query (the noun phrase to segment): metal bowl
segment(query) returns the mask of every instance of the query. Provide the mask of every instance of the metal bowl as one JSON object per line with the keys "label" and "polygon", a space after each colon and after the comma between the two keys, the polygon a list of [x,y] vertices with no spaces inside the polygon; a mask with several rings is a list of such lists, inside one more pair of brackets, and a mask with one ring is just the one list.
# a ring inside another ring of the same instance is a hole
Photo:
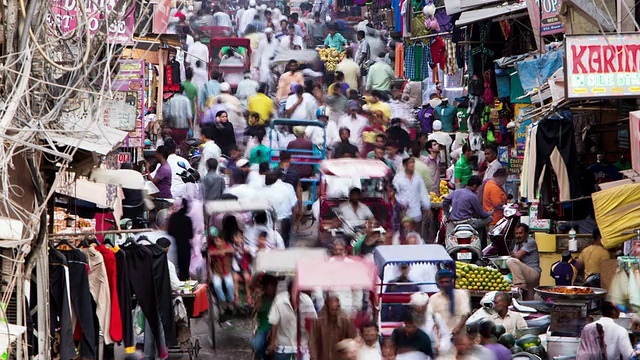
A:
{"label": "metal bowl", "polygon": [[516,329],[516,334],[518,339],[519,338],[525,335],[533,335],[537,336],[541,334],[542,330],[541,328],[537,327],[532,327],[530,328],[520,329]]}
{"label": "metal bowl", "polygon": [[549,291],[549,290],[556,288],[583,289],[587,287],[573,286],[541,286],[534,289],[538,295],[544,299],[550,298],[553,300],[567,300],[582,301],[586,301],[605,296],[607,293],[606,289],[592,287],[593,293],[589,294],[566,294]]}
{"label": "metal bowl", "polygon": [[507,264],[507,260],[511,257],[509,256],[500,256],[496,257],[492,257],[488,258],[493,264],[495,266],[500,270],[504,270],[508,269]]}

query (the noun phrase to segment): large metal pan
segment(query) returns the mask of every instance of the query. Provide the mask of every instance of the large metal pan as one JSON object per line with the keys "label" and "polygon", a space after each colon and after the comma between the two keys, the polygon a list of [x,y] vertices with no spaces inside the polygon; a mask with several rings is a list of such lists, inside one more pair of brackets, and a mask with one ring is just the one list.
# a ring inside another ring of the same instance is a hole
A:
{"label": "large metal pan", "polygon": [[573,286],[541,286],[534,289],[543,299],[550,298],[554,300],[564,300],[585,301],[605,296],[607,293],[607,289],[597,288],[590,288],[594,292],[589,294],[566,294],[549,291],[552,289],[562,288],[573,289],[584,289],[587,287]]}

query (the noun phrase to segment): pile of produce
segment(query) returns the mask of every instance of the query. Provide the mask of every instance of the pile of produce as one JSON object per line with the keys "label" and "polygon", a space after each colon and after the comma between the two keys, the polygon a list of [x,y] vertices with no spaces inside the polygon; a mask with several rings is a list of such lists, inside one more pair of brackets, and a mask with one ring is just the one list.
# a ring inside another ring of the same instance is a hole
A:
{"label": "pile of produce", "polygon": [[338,64],[344,57],[345,53],[344,52],[340,53],[337,49],[331,48],[321,48],[317,49],[320,58],[323,62],[325,66],[325,70],[328,72],[335,72]]}
{"label": "pile of produce", "polygon": [[456,261],[456,288],[470,290],[497,291],[510,291],[511,287],[500,272],[496,269],[485,267],[481,267],[474,264],[469,264]]}
{"label": "pile of produce", "polygon": [[447,181],[441,179],[440,184],[440,196],[437,196],[437,194],[433,192],[430,192],[430,199],[432,203],[441,203],[444,199],[444,198],[448,196],[450,192],[450,190],[447,184]]}
{"label": "pile of produce", "polygon": [[547,355],[545,350],[543,346],[541,346],[541,341],[539,337],[535,335],[524,335],[516,340],[514,336],[509,333],[505,333],[500,336],[498,342],[504,346],[510,349],[513,355],[519,352],[527,352],[538,356],[543,359],[546,359]]}

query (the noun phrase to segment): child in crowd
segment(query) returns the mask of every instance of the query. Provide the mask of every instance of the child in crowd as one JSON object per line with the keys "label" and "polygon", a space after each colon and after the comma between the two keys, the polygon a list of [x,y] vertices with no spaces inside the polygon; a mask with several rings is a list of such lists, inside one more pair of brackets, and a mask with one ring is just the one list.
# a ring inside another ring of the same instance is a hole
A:
{"label": "child in crowd", "polygon": [[233,266],[234,270],[234,284],[236,304],[239,304],[240,300],[239,293],[240,284],[244,279],[245,291],[245,297],[248,306],[253,304],[251,293],[251,281],[252,281],[250,272],[251,256],[251,252],[249,247],[245,241],[244,235],[242,231],[237,231],[233,236],[234,262]]}
{"label": "child in crowd", "polygon": [[[212,283],[219,302],[220,306],[223,311],[233,311],[235,297],[233,271],[232,264],[234,253],[235,252],[232,246],[226,242],[219,232],[214,226],[209,229],[209,239],[208,254],[210,270],[212,274]],[[226,295],[223,289],[223,280],[226,291]]]}

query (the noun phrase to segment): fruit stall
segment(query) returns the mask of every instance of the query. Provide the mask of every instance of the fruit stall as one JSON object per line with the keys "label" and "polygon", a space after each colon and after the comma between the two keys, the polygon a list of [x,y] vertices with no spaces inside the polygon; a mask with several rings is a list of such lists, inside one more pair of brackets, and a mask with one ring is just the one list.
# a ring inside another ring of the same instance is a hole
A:
{"label": "fruit stall", "polygon": [[517,288],[512,288],[510,284],[499,270],[492,267],[484,267],[472,264],[461,262],[456,262],[456,281],[455,288],[467,290],[472,298],[482,298],[487,292],[496,291],[510,292],[513,297],[519,298],[520,294]]}
{"label": "fruit stall", "polygon": [[340,62],[344,58],[345,54],[344,52],[340,52],[336,49],[332,48],[318,48],[317,51],[321,60],[324,64],[326,77],[332,77],[336,70],[337,66]]}

